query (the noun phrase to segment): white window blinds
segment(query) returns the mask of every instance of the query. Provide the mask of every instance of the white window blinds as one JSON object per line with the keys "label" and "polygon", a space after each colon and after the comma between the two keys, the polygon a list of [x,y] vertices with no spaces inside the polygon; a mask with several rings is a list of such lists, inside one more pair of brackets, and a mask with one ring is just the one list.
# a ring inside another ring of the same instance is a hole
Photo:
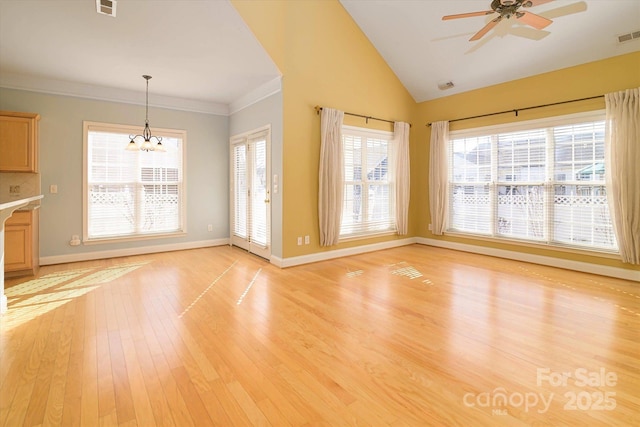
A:
{"label": "white window blinds", "polygon": [[93,241],[141,236],[158,235],[183,231],[183,211],[184,199],[183,176],[183,160],[184,132],[165,132],[161,134],[167,152],[156,152],[128,151],[124,149],[129,140],[128,136],[135,133],[136,129],[115,125],[91,123],[85,122],[85,214],[84,241]]}
{"label": "white window blinds", "polygon": [[344,175],[344,198],[340,236],[345,237],[378,233],[389,231],[395,231],[395,208],[392,187],[392,170],[389,164],[392,134],[352,128],[344,126],[343,131]]}
{"label": "white window blinds", "polygon": [[233,163],[234,201],[233,207],[234,211],[233,231],[235,235],[243,239],[247,239],[249,235],[247,227],[248,220],[248,194],[247,171],[247,148],[246,144],[233,145],[233,155],[232,159]]}
{"label": "white window blinds", "polygon": [[485,131],[478,129],[451,133],[450,148],[450,207],[449,230],[459,232],[543,243],[551,245],[579,247],[600,251],[616,251],[617,247],[609,214],[604,183],[604,122],[600,113],[579,123],[574,116],[563,125],[563,118],[556,118],[553,124],[537,127],[522,124],[523,130],[511,128],[506,132],[497,127]]}

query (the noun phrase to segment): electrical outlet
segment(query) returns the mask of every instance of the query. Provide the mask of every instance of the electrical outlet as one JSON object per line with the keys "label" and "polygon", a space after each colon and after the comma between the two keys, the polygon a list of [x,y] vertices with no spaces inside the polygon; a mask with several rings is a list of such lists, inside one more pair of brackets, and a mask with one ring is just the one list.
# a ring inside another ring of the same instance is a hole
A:
{"label": "electrical outlet", "polygon": [[19,194],[21,190],[20,189],[20,185],[10,185],[9,188],[9,193],[12,194]]}
{"label": "electrical outlet", "polygon": [[58,190],[58,188],[56,184],[51,184],[49,190],[51,194],[57,194]]}
{"label": "electrical outlet", "polygon": [[302,245],[302,238],[303,237],[299,236],[297,238],[297,244],[298,246]]}
{"label": "electrical outlet", "polygon": [[432,224],[428,224],[428,230],[431,231],[432,231],[433,227],[432,228]]}
{"label": "electrical outlet", "polygon": [[81,242],[79,238],[79,235],[72,235],[71,239],[69,243],[72,246],[77,246],[81,244]]}
{"label": "electrical outlet", "polygon": [[209,224],[208,227],[208,231],[211,232],[213,231],[213,227],[212,224]]}
{"label": "electrical outlet", "polygon": [[310,237],[311,236],[307,235],[304,237],[304,241],[305,245],[311,244],[310,243]]}

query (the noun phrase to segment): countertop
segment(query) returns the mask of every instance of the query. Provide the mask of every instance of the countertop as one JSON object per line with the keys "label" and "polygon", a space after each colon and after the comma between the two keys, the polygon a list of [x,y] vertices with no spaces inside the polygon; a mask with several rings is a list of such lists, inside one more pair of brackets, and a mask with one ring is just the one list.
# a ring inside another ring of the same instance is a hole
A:
{"label": "countertop", "polygon": [[14,210],[18,208],[27,208],[31,204],[38,201],[44,197],[43,195],[35,195],[37,196],[32,196],[20,199],[0,202],[0,211],[11,209]]}

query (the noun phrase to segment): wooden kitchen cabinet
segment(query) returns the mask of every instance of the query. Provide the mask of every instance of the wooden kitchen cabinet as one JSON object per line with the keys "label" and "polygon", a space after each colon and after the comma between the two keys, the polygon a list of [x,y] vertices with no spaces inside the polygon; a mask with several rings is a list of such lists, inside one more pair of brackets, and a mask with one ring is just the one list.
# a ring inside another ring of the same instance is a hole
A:
{"label": "wooden kitchen cabinet", "polygon": [[0,172],[29,172],[33,173],[38,172],[38,128],[39,114],[4,111],[0,111]]}
{"label": "wooden kitchen cabinet", "polygon": [[36,208],[32,210],[16,211],[5,221],[5,277],[13,277],[31,275],[35,275],[39,268],[39,212]]}

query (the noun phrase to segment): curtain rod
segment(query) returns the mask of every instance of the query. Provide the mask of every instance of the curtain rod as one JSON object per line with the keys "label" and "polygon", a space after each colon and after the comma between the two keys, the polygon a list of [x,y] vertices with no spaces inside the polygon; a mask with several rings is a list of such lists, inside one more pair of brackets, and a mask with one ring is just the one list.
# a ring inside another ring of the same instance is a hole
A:
{"label": "curtain rod", "polygon": [[[519,111],[523,111],[527,110],[540,108],[570,103],[582,101],[595,99],[603,97],[604,95],[595,96],[570,100],[558,102],[527,107],[522,108],[491,113],[449,120],[449,123],[466,120],[485,117],[502,114],[511,113],[515,113],[515,116],[518,116]],[[430,122],[425,126],[430,126],[433,124]]]}
{"label": "curtain rod", "polygon": [[[367,125],[369,120],[374,120],[381,121],[393,124],[395,123],[395,121],[368,116],[363,115],[355,113],[345,112],[343,113],[345,114],[357,117],[365,118]],[[323,107],[319,106],[315,106],[314,109],[315,109],[317,114],[320,114],[320,111],[322,111]],[[412,126],[409,122],[410,127]]]}

